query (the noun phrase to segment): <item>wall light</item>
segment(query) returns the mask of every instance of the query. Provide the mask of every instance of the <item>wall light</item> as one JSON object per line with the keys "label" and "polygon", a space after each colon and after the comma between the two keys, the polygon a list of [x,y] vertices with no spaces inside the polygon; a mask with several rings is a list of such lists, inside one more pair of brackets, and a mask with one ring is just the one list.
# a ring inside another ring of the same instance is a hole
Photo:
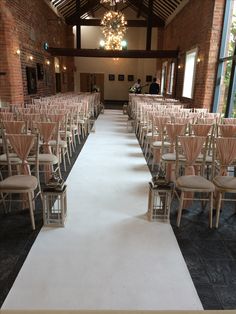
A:
{"label": "wall light", "polygon": [[178,65],[178,69],[181,69],[181,65]]}
{"label": "wall light", "polygon": [[50,65],[50,61],[48,60],[46,60],[46,64],[49,65]]}
{"label": "wall light", "polygon": [[121,43],[122,49],[127,49],[127,41],[126,40],[122,40]]}
{"label": "wall light", "polygon": [[17,49],[16,52],[17,55],[19,56],[21,52],[20,49]]}
{"label": "wall light", "polygon": [[104,40],[100,40],[99,44],[100,48],[104,48],[105,46],[105,41]]}
{"label": "wall light", "polygon": [[200,58],[197,58],[197,63],[198,63],[202,60]]}
{"label": "wall light", "polygon": [[66,71],[67,69],[67,67],[65,66],[63,66],[63,70]]}
{"label": "wall light", "polygon": [[29,58],[31,61],[34,59],[32,55],[30,55]]}

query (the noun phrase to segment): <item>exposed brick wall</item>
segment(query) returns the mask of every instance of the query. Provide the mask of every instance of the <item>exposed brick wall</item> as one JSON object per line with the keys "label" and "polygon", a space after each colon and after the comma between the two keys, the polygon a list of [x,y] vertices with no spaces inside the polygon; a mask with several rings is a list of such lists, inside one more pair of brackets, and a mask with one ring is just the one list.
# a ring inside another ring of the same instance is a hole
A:
{"label": "exposed brick wall", "polygon": [[[43,43],[48,42],[49,46],[58,47],[73,47],[73,36],[71,27],[64,24],[49,7],[43,0],[0,0],[0,36],[1,40],[0,49],[1,56],[0,61],[0,72],[6,72],[6,76],[0,76],[0,98],[4,101],[14,103],[31,102],[31,98],[47,95],[55,94],[55,79],[54,58],[49,55],[43,48]],[[61,92],[74,91],[74,63],[73,58],[59,58],[61,73],[65,65],[67,69],[62,73],[61,86]],[[44,77],[41,81],[37,79],[37,93],[29,96],[27,87],[26,66],[36,68],[37,63],[43,64],[44,72]],[[18,47],[22,53],[18,57],[15,52]],[[50,65],[45,64],[48,59],[50,61]],[[28,59],[33,55],[33,60]]]}
{"label": "exposed brick wall", "polygon": [[[190,0],[188,4],[182,10],[165,29],[164,34],[164,38],[163,49],[178,49],[179,51],[178,65],[180,65],[180,69],[178,69],[176,84],[176,97],[187,103],[190,107],[203,107],[211,109],[213,100],[214,86],[217,64],[218,52],[220,44],[222,23],[224,10],[225,0]],[[182,94],[184,75],[185,56],[187,51],[194,48],[198,48],[198,55],[201,61],[197,63],[194,89],[193,100],[182,98]]]}

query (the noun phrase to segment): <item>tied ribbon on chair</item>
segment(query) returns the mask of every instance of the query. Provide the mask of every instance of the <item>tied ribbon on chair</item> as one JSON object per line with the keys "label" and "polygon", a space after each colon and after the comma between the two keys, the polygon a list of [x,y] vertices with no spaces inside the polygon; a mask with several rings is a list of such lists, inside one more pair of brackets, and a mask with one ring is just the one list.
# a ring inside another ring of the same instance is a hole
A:
{"label": "tied ribbon on chair", "polygon": [[30,175],[30,169],[27,160],[28,155],[33,146],[34,142],[34,136],[28,135],[20,135],[14,134],[16,135],[10,134],[8,134],[7,137],[16,154],[19,156],[22,161],[21,168],[21,173],[26,175]]}
{"label": "tied ribbon on chair", "polygon": [[21,133],[25,124],[25,122],[23,121],[3,121],[3,125],[5,129],[7,134],[17,134]]}
{"label": "tied ribbon on chair", "polygon": [[219,125],[220,132],[222,137],[232,137],[236,136],[236,125],[233,125],[228,124],[224,125]]}
{"label": "tied ribbon on chair", "polygon": [[[162,141],[163,136],[165,128],[165,126],[169,121],[170,123],[170,117],[168,116],[154,116],[155,126],[159,134],[158,136],[158,140]],[[161,158],[161,147],[154,150],[154,156],[153,156],[155,160],[158,164],[160,164]]]}
{"label": "tied ribbon on chair", "polygon": [[[7,137],[8,140],[15,152],[22,161],[21,165],[20,166],[20,173],[24,175],[29,175],[31,174],[29,165],[27,161],[27,159],[28,155],[34,144],[34,139],[35,139],[34,135],[18,134],[8,134]],[[27,208],[29,205],[27,197],[26,198],[24,194],[23,197],[23,207]]]}
{"label": "tied ribbon on chair", "polygon": [[[55,123],[49,122],[41,122],[43,123],[38,122],[37,125],[38,131],[39,129],[40,136],[43,140],[42,146],[43,148],[43,152],[46,154],[52,154],[51,147],[49,144],[50,139],[51,139],[56,126]],[[50,165],[45,165],[44,167],[46,175],[45,176],[46,183],[50,179],[52,172]]]}
{"label": "tied ribbon on chair", "polygon": [[208,136],[209,133],[212,127],[212,125],[210,124],[194,124],[193,126],[192,124],[192,129],[195,136],[206,136],[204,137]]}
{"label": "tied ribbon on chair", "polygon": [[235,139],[233,138],[217,138],[216,141],[216,153],[221,165],[220,168],[220,175],[223,176],[227,176],[228,172],[227,166],[224,166],[231,164],[236,158],[236,150]]}
{"label": "tied ribbon on chair", "polygon": [[[183,150],[185,157],[186,155],[185,175],[195,175],[195,171],[194,164],[201,151],[202,147],[206,140],[206,137],[198,137],[190,136],[188,137],[180,137],[179,140]],[[183,207],[187,208],[192,202],[188,200],[187,199],[184,203]],[[193,193],[191,192],[187,192],[186,194],[187,198],[191,198],[193,197]]]}
{"label": "tied ribbon on chair", "polygon": [[[169,151],[170,153],[174,153],[175,149],[176,136],[179,136],[184,134],[186,126],[185,124],[168,124],[167,122],[166,127],[166,129],[168,136],[170,140],[170,146]],[[167,164],[166,173],[166,179],[168,183],[170,181],[175,182],[176,179],[175,174],[175,162],[171,163],[169,163]]]}
{"label": "tied ribbon on chair", "polygon": [[40,137],[43,138],[43,142],[42,146],[43,148],[43,152],[46,154],[51,154],[51,148],[49,144],[49,142],[51,138],[55,128],[55,124],[54,123],[50,123],[45,122],[41,123],[37,123],[37,127],[40,133]]}
{"label": "tied ribbon on chair", "polygon": [[236,124],[236,118],[224,118],[223,121],[224,124],[230,124],[231,125]]}

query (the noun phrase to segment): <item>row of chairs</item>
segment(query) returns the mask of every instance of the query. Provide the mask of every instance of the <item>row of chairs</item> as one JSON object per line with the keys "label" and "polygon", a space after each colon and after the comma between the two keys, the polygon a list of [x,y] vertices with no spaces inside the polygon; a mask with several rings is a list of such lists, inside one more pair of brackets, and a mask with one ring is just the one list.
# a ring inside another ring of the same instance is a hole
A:
{"label": "row of chairs", "polygon": [[135,130],[148,161],[152,160],[152,169],[156,166],[165,168],[166,176],[166,180],[174,182],[175,192],[179,200],[179,205],[177,219],[177,224],[179,227],[182,215],[182,209],[190,206],[192,199],[195,199],[196,195],[202,195],[198,199],[204,205],[209,200],[209,226],[213,227],[213,207],[216,208],[216,217],[215,226],[218,227],[220,213],[223,202],[226,198],[225,193],[236,193],[236,180],[229,170],[234,164],[236,160],[236,155],[233,147],[236,147],[236,119],[231,118],[223,119],[219,113],[216,114],[210,113],[206,110],[197,108],[194,109],[184,108],[178,104],[166,106],[159,108],[157,104],[154,111],[154,104],[149,104],[140,101],[135,103],[133,117],[135,126]]}
{"label": "row of chairs", "polygon": [[[75,96],[70,95],[68,100],[68,95],[60,97],[56,97],[57,106],[53,97],[47,103],[42,99],[37,103],[25,108],[16,108],[12,106],[0,110],[1,147],[0,158],[0,191],[1,201],[6,211],[8,210],[6,204],[11,198],[12,194],[19,195],[24,208],[29,208],[30,215],[31,219],[32,229],[35,229],[34,213],[35,201],[38,196],[41,196],[41,184],[47,184],[51,177],[56,173],[58,177],[61,177],[60,165],[62,162],[66,171],[66,164],[65,157],[70,164],[70,157],[73,153],[77,144],[80,143],[80,136],[86,137],[90,130],[90,124],[91,114],[88,100],[85,106],[71,101]],[[74,129],[70,128],[73,124]],[[66,109],[65,102],[68,106]],[[73,136],[77,136],[76,140]],[[86,99],[83,94],[84,100]]]}

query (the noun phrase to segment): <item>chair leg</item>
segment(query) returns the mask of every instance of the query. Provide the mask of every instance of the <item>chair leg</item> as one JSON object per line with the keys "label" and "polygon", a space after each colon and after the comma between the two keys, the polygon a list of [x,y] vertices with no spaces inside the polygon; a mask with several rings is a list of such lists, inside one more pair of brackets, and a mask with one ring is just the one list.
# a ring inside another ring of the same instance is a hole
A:
{"label": "chair leg", "polygon": [[219,193],[216,204],[216,228],[218,228],[219,222],[220,211],[222,198],[222,193],[218,192],[216,193]]}
{"label": "chair leg", "polygon": [[35,222],[33,210],[33,205],[32,192],[29,192],[28,195],[29,206],[30,214],[31,222],[33,231],[34,229],[35,231]]}
{"label": "chair leg", "polygon": [[209,224],[210,228],[212,228],[212,224],[213,210],[213,192],[211,192],[210,195],[210,201],[209,216]]}
{"label": "chair leg", "polygon": [[184,192],[181,192],[179,207],[178,211],[177,222],[177,227],[181,226],[180,225],[180,224],[182,213],[184,198]]}

